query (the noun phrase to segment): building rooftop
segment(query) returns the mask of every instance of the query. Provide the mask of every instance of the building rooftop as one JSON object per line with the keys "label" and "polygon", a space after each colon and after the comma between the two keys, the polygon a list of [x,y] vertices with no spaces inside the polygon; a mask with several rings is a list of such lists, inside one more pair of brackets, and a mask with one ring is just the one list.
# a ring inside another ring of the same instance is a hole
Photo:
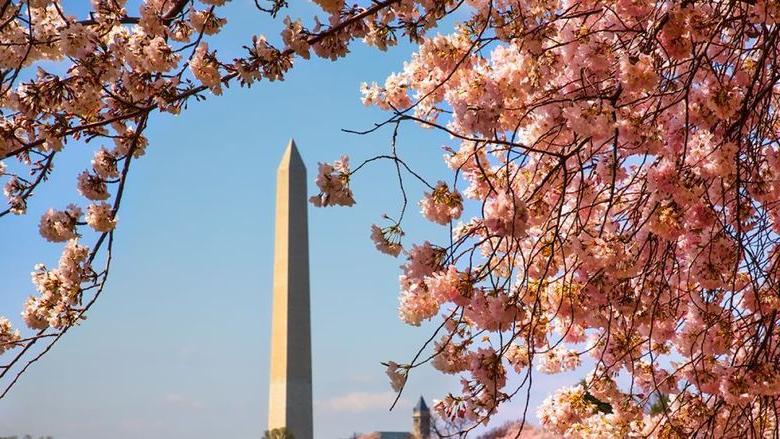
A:
{"label": "building rooftop", "polygon": [[418,403],[416,405],[413,410],[415,412],[429,412],[429,409],[422,395],[419,399]]}
{"label": "building rooftop", "polygon": [[372,433],[366,434],[359,437],[358,439],[411,439],[411,435],[406,432],[374,432]]}

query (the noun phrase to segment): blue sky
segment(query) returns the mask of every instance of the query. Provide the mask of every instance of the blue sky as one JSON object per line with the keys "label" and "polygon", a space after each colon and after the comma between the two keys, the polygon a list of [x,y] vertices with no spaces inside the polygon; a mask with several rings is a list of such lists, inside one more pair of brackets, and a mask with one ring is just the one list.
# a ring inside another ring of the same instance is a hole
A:
{"label": "blue sky", "polygon": [[[294,137],[308,168],[311,194],[317,161],[329,161],[347,152],[354,163],[389,150],[390,130],[363,137],[341,132],[341,128],[366,129],[387,115],[361,105],[359,87],[362,81],[382,81],[409,57],[412,47],[403,45],[384,54],[356,43],[351,56],[336,63],[319,60],[298,63],[283,83],[261,82],[250,90],[232,87],[222,96],[195,103],[180,116],[154,114],[147,132],[150,144],[146,155],[134,164],[119,217],[113,272],[107,288],[84,324],[73,331],[39,364],[35,365],[0,405],[0,436],[16,434],[52,435],[59,439],[138,438],[259,438],[265,428],[272,274],[274,185],[276,167],[289,137]],[[353,187],[358,203],[352,208],[309,210],[315,417],[315,438],[343,438],[354,432],[409,429],[412,402],[422,393],[429,401],[459,388],[456,377],[443,376],[428,366],[415,371],[399,407],[388,413],[392,395],[380,361],[408,361],[430,334],[431,327],[414,328],[403,325],[397,317],[397,278],[401,261],[376,252],[369,238],[369,228],[384,212],[394,216],[402,203],[390,162],[379,162],[355,177]],[[43,210],[80,199],[75,189],[76,176],[99,145],[73,144],[63,156],[52,179],[32,200],[28,216],[1,219],[0,242],[7,251],[0,253],[0,313],[17,321],[22,301],[33,291],[28,274],[36,262],[55,264],[61,247],[37,237],[37,222]],[[400,129],[399,153],[432,180],[446,176],[441,147],[454,144],[437,132],[408,125]],[[225,33],[208,43],[228,58],[256,32],[275,37],[279,28],[253,11],[252,2],[234,2],[222,11],[230,19]],[[407,243],[431,238],[446,239],[446,228],[423,222],[414,203],[406,216]],[[549,390],[578,379],[572,374],[549,378],[536,375],[532,406],[538,404]],[[311,18],[317,10],[308,3],[295,6],[289,15]],[[520,416],[520,403],[506,407],[495,422]],[[409,180],[411,200],[416,203],[423,189]]]}

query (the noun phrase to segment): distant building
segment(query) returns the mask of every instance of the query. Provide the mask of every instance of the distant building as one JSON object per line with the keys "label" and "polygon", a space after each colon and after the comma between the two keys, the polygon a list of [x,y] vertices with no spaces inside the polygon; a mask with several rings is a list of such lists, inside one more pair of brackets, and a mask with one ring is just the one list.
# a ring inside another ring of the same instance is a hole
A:
{"label": "distant building", "polygon": [[409,432],[372,432],[374,433],[365,434],[358,437],[358,439],[408,439],[412,437]]}
{"label": "distant building", "polygon": [[422,395],[413,410],[413,420],[412,437],[415,439],[430,439],[431,419],[430,411],[425,402]]}
{"label": "distant building", "polygon": [[431,413],[422,395],[413,409],[412,414],[412,432],[373,432],[359,436],[358,439],[431,439]]}

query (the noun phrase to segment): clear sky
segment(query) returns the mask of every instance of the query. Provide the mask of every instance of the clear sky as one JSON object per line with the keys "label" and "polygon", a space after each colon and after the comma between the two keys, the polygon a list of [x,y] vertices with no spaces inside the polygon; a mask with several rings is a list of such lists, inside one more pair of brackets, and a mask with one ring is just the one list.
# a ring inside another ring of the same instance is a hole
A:
{"label": "clear sky", "polygon": [[[266,426],[272,268],[275,170],[288,139],[294,136],[308,168],[311,194],[318,161],[329,161],[347,152],[355,163],[389,150],[390,131],[363,136],[342,133],[341,128],[366,129],[387,115],[361,105],[359,87],[362,81],[382,81],[408,58],[412,49],[405,44],[384,54],[356,43],[351,56],[336,63],[319,60],[298,63],[284,83],[261,82],[249,90],[231,86],[222,96],[195,103],[179,117],[154,114],[147,132],[150,142],[146,155],[133,166],[120,213],[111,280],[86,322],[63,339],[0,403],[0,435],[51,435],[58,439],[205,438],[259,439]],[[408,328],[397,317],[397,278],[401,261],[376,252],[369,238],[369,228],[383,213],[396,214],[401,202],[391,163],[382,161],[357,176],[352,183],[358,203],[354,208],[309,209],[315,438],[343,438],[354,432],[409,429],[412,402],[422,393],[429,401],[460,389],[456,378],[444,376],[428,367],[416,370],[397,409],[387,412],[393,396],[380,361],[408,361],[431,333],[431,327]],[[0,234],[0,312],[19,324],[20,303],[34,291],[28,275],[35,263],[55,264],[61,248],[36,236],[39,216],[48,207],[62,208],[61,202],[82,201],[75,189],[76,176],[98,145],[70,146],[57,165],[54,178],[32,199],[27,217],[2,218]],[[409,125],[400,131],[400,154],[433,180],[446,174],[441,147],[454,144],[438,133]],[[226,31],[209,45],[229,57],[256,32],[276,37],[279,28],[255,12],[250,1],[235,1],[223,10],[229,19]],[[424,222],[413,204],[406,225],[408,242],[446,235],[446,229]],[[577,373],[548,377],[536,376],[532,408],[553,388],[577,381]],[[295,4],[289,15],[310,18],[316,13],[311,3]],[[504,408],[495,423],[521,416],[519,403]],[[411,200],[419,199],[422,188],[411,184]]]}

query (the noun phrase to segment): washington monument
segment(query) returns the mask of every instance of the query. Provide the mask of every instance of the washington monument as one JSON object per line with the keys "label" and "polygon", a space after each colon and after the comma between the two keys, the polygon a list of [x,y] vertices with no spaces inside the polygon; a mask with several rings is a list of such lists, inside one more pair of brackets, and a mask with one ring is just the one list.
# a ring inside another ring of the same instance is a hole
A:
{"label": "washington monument", "polygon": [[312,414],[312,386],[308,244],[306,186],[306,169],[293,140],[290,141],[279,166],[277,176],[274,270],[273,275],[273,306],[268,426],[268,430],[284,428],[296,439],[313,439]]}

